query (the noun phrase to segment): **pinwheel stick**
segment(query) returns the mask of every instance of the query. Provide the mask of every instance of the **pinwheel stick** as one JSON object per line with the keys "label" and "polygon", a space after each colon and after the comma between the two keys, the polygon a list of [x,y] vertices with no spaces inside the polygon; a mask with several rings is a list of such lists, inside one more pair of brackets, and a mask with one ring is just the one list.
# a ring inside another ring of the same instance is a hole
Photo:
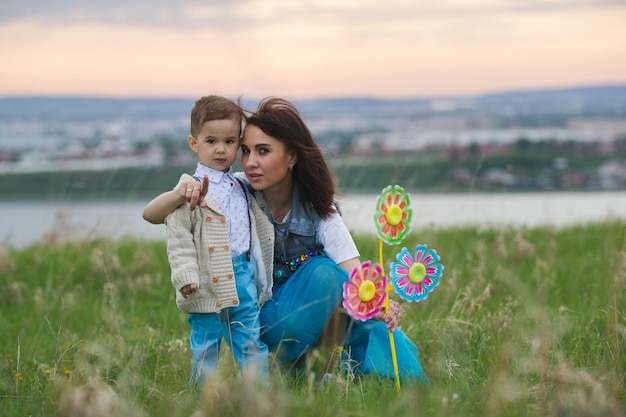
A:
{"label": "pinwheel stick", "polygon": [[[391,330],[388,330],[393,365],[395,378],[395,383],[396,389],[399,394],[400,390],[400,383],[398,367],[397,358],[395,347],[395,343],[392,332]],[[382,274],[384,278],[385,275],[384,268],[382,268],[383,262],[383,240],[379,238],[379,255],[380,263],[382,270]],[[390,285],[387,285],[386,290],[387,296],[384,302],[383,306],[387,315],[389,314],[389,291],[391,287]]]}

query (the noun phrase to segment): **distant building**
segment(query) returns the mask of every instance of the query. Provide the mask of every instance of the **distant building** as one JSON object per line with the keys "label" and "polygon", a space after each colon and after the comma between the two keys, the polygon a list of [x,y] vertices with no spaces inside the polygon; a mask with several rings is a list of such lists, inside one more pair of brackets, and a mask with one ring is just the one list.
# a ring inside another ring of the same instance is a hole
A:
{"label": "distant building", "polygon": [[504,169],[492,168],[486,171],[482,177],[482,181],[488,184],[508,186],[513,186],[517,184],[517,176],[514,174]]}
{"label": "distant building", "polygon": [[623,188],[626,184],[626,162],[619,160],[611,160],[601,165],[598,170],[600,186],[605,189]]}

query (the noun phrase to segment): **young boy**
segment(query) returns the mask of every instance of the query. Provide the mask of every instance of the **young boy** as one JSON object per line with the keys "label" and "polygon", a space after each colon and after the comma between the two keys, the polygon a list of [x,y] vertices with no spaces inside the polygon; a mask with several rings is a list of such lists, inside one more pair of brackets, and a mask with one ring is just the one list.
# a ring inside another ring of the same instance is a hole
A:
{"label": "young boy", "polygon": [[[189,314],[188,319],[191,328],[190,345],[192,356],[191,384],[203,381],[205,375],[216,371],[222,336],[226,340],[242,373],[249,370],[255,372],[263,379],[268,375],[268,348],[260,339],[259,307],[271,297],[274,235],[272,225],[244,186],[233,175],[231,166],[236,159],[240,143],[243,113],[237,104],[227,98],[216,96],[207,96],[199,99],[192,110],[190,132],[187,140],[192,151],[198,154],[199,161],[193,177],[183,173],[173,193],[182,205],[170,213],[166,219],[168,259],[172,270],[171,280],[176,292],[176,301],[179,308]],[[205,207],[198,207],[191,211],[186,197],[208,185]],[[182,185],[194,178],[200,182]]]}

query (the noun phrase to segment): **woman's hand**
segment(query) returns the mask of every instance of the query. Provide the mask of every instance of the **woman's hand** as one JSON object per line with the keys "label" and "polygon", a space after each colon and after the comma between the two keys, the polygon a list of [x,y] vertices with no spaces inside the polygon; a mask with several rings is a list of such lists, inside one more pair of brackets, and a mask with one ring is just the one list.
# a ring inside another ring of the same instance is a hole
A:
{"label": "woman's hand", "polygon": [[403,316],[403,310],[400,304],[395,301],[390,299],[388,302],[389,304],[389,314],[382,311],[374,318],[385,322],[389,331],[393,332],[399,324]]}

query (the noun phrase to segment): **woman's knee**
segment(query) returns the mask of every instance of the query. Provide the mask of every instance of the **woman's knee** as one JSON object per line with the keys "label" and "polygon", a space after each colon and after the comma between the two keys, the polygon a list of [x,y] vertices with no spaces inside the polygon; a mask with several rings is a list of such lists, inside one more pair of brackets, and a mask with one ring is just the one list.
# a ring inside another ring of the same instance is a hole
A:
{"label": "woman's knee", "polygon": [[321,258],[318,262],[313,262],[301,271],[307,276],[307,281],[317,287],[321,287],[331,291],[342,293],[343,289],[343,285],[348,279],[348,273],[340,267],[329,258]]}

